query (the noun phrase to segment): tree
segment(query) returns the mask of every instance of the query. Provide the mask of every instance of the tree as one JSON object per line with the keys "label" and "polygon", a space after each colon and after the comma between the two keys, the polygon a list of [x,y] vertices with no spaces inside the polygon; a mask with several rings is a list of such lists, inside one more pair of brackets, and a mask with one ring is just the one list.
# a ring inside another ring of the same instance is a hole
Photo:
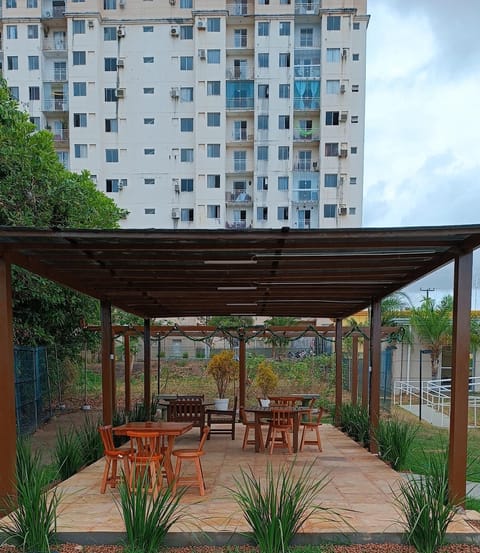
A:
{"label": "tree", "polygon": [[[84,228],[117,228],[119,221],[126,213],[117,207],[113,201],[97,190],[88,173],[75,174],[65,169],[59,161],[53,145],[52,134],[47,131],[37,131],[26,113],[19,111],[17,102],[11,98],[4,80],[0,82],[0,225],[31,227],[47,229]],[[91,336],[82,337],[81,320],[99,321],[98,302],[14,266],[12,273],[14,330],[15,341],[24,345],[38,345],[55,346],[57,356],[60,360],[71,359],[82,350],[86,339],[91,340]]]}
{"label": "tree", "polygon": [[421,343],[430,351],[432,374],[433,378],[437,377],[439,368],[441,351],[443,346],[447,345],[451,342],[452,326],[453,298],[449,295],[445,296],[437,305],[434,299],[428,297],[424,297],[420,307],[412,307],[410,315],[410,322]]}
{"label": "tree", "polygon": [[405,316],[405,311],[410,304],[409,297],[399,291],[386,297],[381,301],[381,326],[396,326],[398,318]]}
{"label": "tree", "polygon": [[[237,329],[247,327],[253,325],[253,318],[249,316],[212,316],[206,318],[206,324],[210,326],[214,326],[227,330],[226,335],[225,335],[231,349],[232,349],[237,345],[237,341],[236,337],[228,332],[229,329]],[[208,343],[209,347],[212,347],[212,342]]]}
{"label": "tree", "polygon": [[[264,338],[264,342],[271,345],[272,349],[272,357],[276,359],[276,354],[275,350],[278,349],[281,355],[284,351],[290,344],[290,337],[276,333],[274,334],[272,333]],[[265,326],[269,327],[276,326],[294,326],[298,324],[298,319],[291,317],[273,317],[265,321]]]}

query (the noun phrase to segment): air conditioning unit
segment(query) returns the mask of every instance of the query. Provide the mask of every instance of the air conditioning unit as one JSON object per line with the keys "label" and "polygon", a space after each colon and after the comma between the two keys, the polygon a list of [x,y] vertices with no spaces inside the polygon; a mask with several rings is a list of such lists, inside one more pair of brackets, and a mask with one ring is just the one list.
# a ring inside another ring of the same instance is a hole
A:
{"label": "air conditioning unit", "polygon": [[176,0],[169,0],[170,5],[174,6],[176,2]]}
{"label": "air conditioning unit", "polygon": [[172,26],[170,30],[170,35],[173,37],[178,37],[179,35],[179,27],[173,26]]}
{"label": "air conditioning unit", "polygon": [[117,60],[117,68],[124,68],[125,64],[125,60],[122,58],[121,58]]}
{"label": "air conditioning unit", "polygon": [[119,0],[119,7],[121,8],[125,8],[126,2],[126,0]]}
{"label": "air conditioning unit", "polygon": [[206,59],[206,50],[204,49],[199,49],[198,52],[198,57],[201,59]]}
{"label": "air conditioning unit", "polygon": [[117,36],[120,37],[125,37],[126,32],[124,27],[123,26],[119,26],[117,30]]}
{"label": "air conditioning unit", "polygon": [[89,21],[88,19],[88,28],[93,29],[94,27],[94,21],[90,19]]}
{"label": "air conditioning unit", "polygon": [[347,215],[347,208],[345,204],[339,204],[338,209],[338,214],[339,216],[343,216]]}
{"label": "air conditioning unit", "polygon": [[172,87],[170,91],[170,97],[174,99],[179,98],[180,92],[178,87]]}
{"label": "air conditioning unit", "polygon": [[313,169],[313,171],[318,172],[319,170],[318,165],[318,161],[317,163],[316,161],[312,163]]}
{"label": "air conditioning unit", "polygon": [[119,190],[121,190],[127,187],[128,183],[127,179],[120,179],[119,186]]}
{"label": "air conditioning unit", "polygon": [[207,27],[206,22],[203,20],[199,19],[197,22],[197,29],[201,30],[205,30]]}
{"label": "air conditioning unit", "polygon": [[346,122],[348,119],[348,111],[342,111],[340,115],[340,121],[342,122]]}
{"label": "air conditioning unit", "polygon": [[339,157],[344,158],[346,158],[348,153],[348,144],[346,143],[341,143]]}
{"label": "air conditioning unit", "polygon": [[180,212],[179,208],[172,208],[172,210],[171,215],[172,219],[179,219],[180,217]]}
{"label": "air conditioning unit", "polygon": [[344,185],[345,184],[347,179],[347,175],[345,174],[341,174],[340,177],[339,181],[340,185]]}
{"label": "air conditioning unit", "polygon": [[346,91],[346,86],[345,84],[341,84],[340,87],[340,93],[344,94]]}
{"label": "air conditioning unit", "polygon": [[123,88],[118,88],[116,91],[117,100],[118,99],[123,99],[125,96],[125,89]]}

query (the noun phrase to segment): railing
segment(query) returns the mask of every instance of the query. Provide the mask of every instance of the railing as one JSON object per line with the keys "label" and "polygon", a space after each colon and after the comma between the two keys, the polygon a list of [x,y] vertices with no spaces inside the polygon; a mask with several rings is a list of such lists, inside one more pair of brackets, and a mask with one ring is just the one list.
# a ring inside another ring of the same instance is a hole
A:
{"label": "railing", "polygon": [[320,74],[321,70],[320,65],[295,65],[294,68],[294,76],[297,77],[310,78],[308,77],[315,78],[320,78]]}
{"label": "railing", "polygon": [[311,228],[311,224],[310,221],[297,221],[296,226],[296,228],[301,229],[309,229]]}
{"label": "railing", "polygon": [[51,130],[51,131],[53,135],[53,139],[55,142],[66,141],[69,139],[69,129],[62,129],[60,130]]}
{"label": "railing", "polygon": [[247,221],[235,221],[231,222],[226,222],[224,226],[228,229],[244,229],[251,228],[251,225],[247,225]]}
{"label": "railing", "polygon": [[253,14],[252,5],[240,2],[236,2],[238,3],[233,3],[227,4],[227,9],[229,13],[230,16],[238,15],[249,15]]}
{"label": "railing", "polygon": [[43,111],[59,112],[63,112],[68,111],[68,100],[64,99],[63,100],[57,99],[43,99]]}
{"label": "railing", "polygon": [[236,141],[234,142],[241,141],[251,141],[255,138],[253,134],[249,134],[245,131],[234,131],[232,134],[232,141]]}
{"label": "railing", "polygon": [[66,53],[67,48],[66,47],[66,40],[61,40],[53,38],[45,38],[43,41],[42,47],[44,51],[52,51],[60,53]]}
{"label": "railing", "polygon": [[293,199],[292,197],[293,202],[318,202],[319,198],[319,191],[314,189],[307,190],[301,189],[303,190],[293,190]]}
{"label": "railing", "polygon": [[320,129],[316,128],[315,129],[294,129],[293,135],[293,139],[297,141],[316,141],[320,140]]}
{"label": "railing", "polygon": [[56,6],[48,7],[42,10],[42,18],[63,18],[65,14],[65,7],[64,5],[62,6]]}
{"label": "railing", "polygon": [[318,172],[318,162],[314,161],[310,161],[304,160],[305,161],[300,161],[294,162],[293,166],[293,170],[295,171],[310,172]]}
{"label": "railing", "polygon": [[252,199],[250,195],[245,192],[226,192],[226,202],[237,203],[252,203]]}
{"label": "railing", "polygon": [[253,109],[254,105],[254,100],[253,95],[252,97],[230,98],[226,98],[226,109],[233,109],[244,110]]}
{"label": "railing", "polygon": [[308,14],[308,15],[312,14],[317,13],[320,8],[320,0],[296,0],[295,5],[295,14]]}
{"label": "railing", "polygon": [[320,109],[320,99],[317,97],[309,97],[305,96],[299,97],[295,96],[294,99],[294,109],[299,110],[316,110]]}
{"label": "railing", "polygon": [[246,68],[247,69],[233,68],[228,68],[226,71],[226,79],[231,80],[253,80],[253,70]]}
{"label": "railing", "polygon": [[67,81],[67,72],[66,68],[63,70],[58,70],[50,71],[45,74],[44,73],[43,80],[45,81],[58,82],[62,82]]}

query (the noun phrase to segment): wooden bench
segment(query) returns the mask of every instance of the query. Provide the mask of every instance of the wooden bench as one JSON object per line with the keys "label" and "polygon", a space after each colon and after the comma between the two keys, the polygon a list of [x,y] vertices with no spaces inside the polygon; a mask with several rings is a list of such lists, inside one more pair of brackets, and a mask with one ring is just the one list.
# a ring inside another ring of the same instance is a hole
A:
{"label": "wooden bench", "polygon": [[169,401],[167,408],[167,420],[175,422],[190,422],[195,426],[200,428],[200,438],[202,435],[203,429],[205,425],[205,415],[204,396],[178,396],[177,398]]}

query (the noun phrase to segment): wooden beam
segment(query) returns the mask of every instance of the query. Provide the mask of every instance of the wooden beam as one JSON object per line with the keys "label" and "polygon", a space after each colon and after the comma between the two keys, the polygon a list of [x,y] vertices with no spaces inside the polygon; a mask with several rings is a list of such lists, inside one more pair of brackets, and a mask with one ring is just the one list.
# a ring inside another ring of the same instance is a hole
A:
{"label": "wooden beam", "polygon": [[242,333],[239,340],[239,408],[242,409],[245,407],[246,397],[246,343],[244,334]]}
{"label": "wooden beam", "polygon": [[4,258],[0,258],[0,388],[1,392],[0,411],[0,442],[2,449],[2,455],[0,455],[0,512],[7,506],[9,497],[15,496],[16,438],[15,386],[14,366],[13,333],[11,280],[11,269],[10,264]]}
{"label": "wooden beam", "polygon": [[470,353],[470,322],[472,279],[472,264],[473,254],[469,252],[456,258],[454,268],[454,295],[453,318],[452,359],[452,378],[451,401],[450,432],[448,462],[449,497],[454,504],[463,504],[466,494],[467,444],[468,414],[468,396]]}
{"label": "wooden beam", "polygon": [[128,412],[131,410],[131,383],[130,381],[131,377],[130,366],[131,362],[130,349],[130,335],[125,333],[124,338],[124,370],[125,392],[125,411]]}
{"label": "wooden beam", "polygon": [[370,341],[365,336],[363,339],[363,345],[362,378],[362,405],[364,408],[368,408],[369,402],[369,391],[370,369]]}
{"label": "wooden beam", "polygon": [[381,360],[381,300],[377,299],[372,302],[371,319],[371,338],[370,342],[371,356],[370,399],[369,408],[370,430],[370,451],[373,453],[378,453],[378,444],[374,437],[379,422],[380,410],[380,382]]}
{"label": "wooden beam", "polygon": [[151,420],[151,342],[150,319],[144,319],[144,404],[147,420]]}
{"label": "wooden beam", "polygon": [[352,374],[351,397],[351,401],[353,405],[357,405],[358,387],[358,336],[353,336],[352,347]]}
{"label": "wooden beam", "polygon": [[342,319],[336,319],[335,350],[335,371],[336,369],[335,378],[335,415],[334,420],[336,425],[338,425],[340,421],[340,413],[342,405],[342,396],[343,392],[342,379],[342,369],[343,371],[342,363],[343,359],[342,342]]}
{"label": "wooden beam", "polygon": [[113,416],[112,370],[111,350],[112,340],[111,311],[111,303],[102,301],[100,308],[102,336],[102,386],[103,408],[103,423],[107,425],[112,424]]}

